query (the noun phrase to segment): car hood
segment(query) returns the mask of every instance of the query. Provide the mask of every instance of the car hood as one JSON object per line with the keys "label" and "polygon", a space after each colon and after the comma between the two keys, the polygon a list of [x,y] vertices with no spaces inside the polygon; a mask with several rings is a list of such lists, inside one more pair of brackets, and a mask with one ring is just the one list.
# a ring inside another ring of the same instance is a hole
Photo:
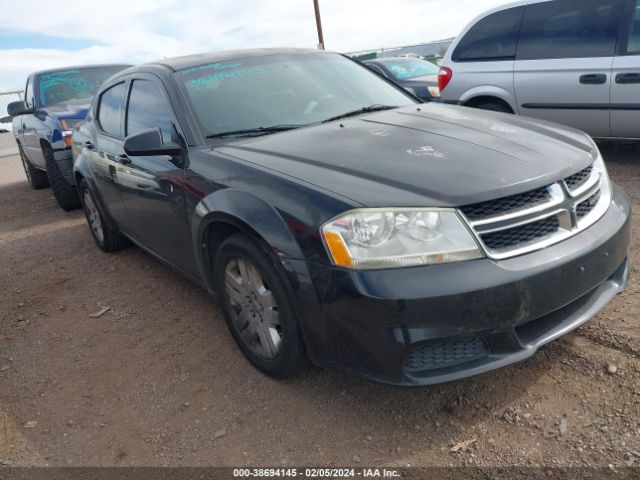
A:
{"label": "car hood", "polygon": [[90,99],[83,99],[79,100],[71,100],[67,102],[63,102],[50,106],[42,107],[42,110],[46,111],[48,114],[62,119],[66,118],[73,119],[84,119],[86,116],[90,107]]}
{"label": "car hood", "polygon": [[346,197],[364,206],[460,206],[519,193],[544,186],[575,173],[588,166],[596,156],[590,138],[579,131],[546,122],[492,112],[439,104],[425,104],[380,112],[262,137],[253,138],[215,147],[217,151],[296,178]]}

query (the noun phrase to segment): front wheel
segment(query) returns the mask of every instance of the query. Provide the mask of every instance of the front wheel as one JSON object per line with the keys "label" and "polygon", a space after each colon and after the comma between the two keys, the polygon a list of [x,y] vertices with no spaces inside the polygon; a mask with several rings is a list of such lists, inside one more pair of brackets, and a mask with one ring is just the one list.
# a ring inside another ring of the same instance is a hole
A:
{"label": "front wheel", "polygon": [[258,369],[270,376],[277,378],[291,377],[299,368],[303,357],[303,345],[294,308],[284,283],[272,260],[262,248],[253,240],[243,235],[236,235],[227,239],[220,247],[216,256],[214,268],[214,280],[225,319],[234,338],[247,359]]}
{"label": "front wheel", "polygon": [[81,207],[81,203],[75,186],[67,182],[62,173],[59,166],[54,157],[54,153],[48,146],[43,149],[47,170],[47,175],[55,198],[61,208],[66,211],[74,210]]}

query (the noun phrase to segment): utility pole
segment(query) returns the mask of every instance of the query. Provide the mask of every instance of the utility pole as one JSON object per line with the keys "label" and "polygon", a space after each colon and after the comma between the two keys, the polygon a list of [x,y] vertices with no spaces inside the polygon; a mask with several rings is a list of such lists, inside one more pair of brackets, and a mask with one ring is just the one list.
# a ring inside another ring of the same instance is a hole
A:
{"label": "utility pole", "polygon": [[319,42],[318,45],[318,49],[325,50],[322,28],[319,5],[319,0],[314,0],[314,5],[316,22]]}

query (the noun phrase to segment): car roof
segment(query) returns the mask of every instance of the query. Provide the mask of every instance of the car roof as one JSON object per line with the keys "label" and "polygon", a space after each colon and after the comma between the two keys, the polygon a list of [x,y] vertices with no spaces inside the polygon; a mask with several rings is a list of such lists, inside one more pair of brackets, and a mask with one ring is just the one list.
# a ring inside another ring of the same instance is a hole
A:
{"label": "car roof", "polygon": [[202,53],[159,60],[152,62],[146,65],[162,65],[174,71],[178,71],[187,68],[212,63],[233,61],[243,59],[285,54],[311,54],[334,53],[316,49],[294,48],[263,48],[259,49],[247,49]]}
{"label": "car roof", "polygon": [[128,64],[96,64],[94,65],[90,65],[70,66],[58,68],[43,70],[34,72],[33,75],[40,75],[53,73],[62,72],[70,70],[85,70],[97,68],[114,67],[118,67],[127,68],[132,66]]}

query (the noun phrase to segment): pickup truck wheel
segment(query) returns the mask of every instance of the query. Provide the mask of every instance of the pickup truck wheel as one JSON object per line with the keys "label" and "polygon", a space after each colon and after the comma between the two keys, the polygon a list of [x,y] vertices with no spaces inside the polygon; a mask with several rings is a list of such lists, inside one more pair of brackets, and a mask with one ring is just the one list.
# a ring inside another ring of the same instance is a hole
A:
{"label": "pickup truck wheel", "polygon": [[110,227],[99,210],[96,202],[86,180],[82,180],[79,187],[81,194],[82,204],[91,233],[96,243],[100,249],[106,252],[110,252],[120,250],[128,245],[128,240]]}
{"label": "pickup truck wheel", "polygon": [[46,172],[36,168],[31,164],[24,153],[22,146],[18,144],[19,153],[24,170],[28,181],[30,185],[33,189],[41,189],[49,186],[49,181]]}
{"label": "pickup truck wheel", "polygon": [[277,378],[285,378],[294,375],[301,366],[304,348],[295,312],[285,285],[272,260],[268,255],[255,241],[243,235],[234,235],[223,242],[217,252],[214,268],[214,280],[225,319],[233,336],[242,352],[256,368],[268,375]]}
{"label": "pickup truck wheel", "polygon": [[68,211],[80,208],[81,204],[76,187],[68,183],[64,177],[54,157],[53,151],[48,147],[43,148],[47,170],[47,174],[52,191],[56,200],[61,208]]}

